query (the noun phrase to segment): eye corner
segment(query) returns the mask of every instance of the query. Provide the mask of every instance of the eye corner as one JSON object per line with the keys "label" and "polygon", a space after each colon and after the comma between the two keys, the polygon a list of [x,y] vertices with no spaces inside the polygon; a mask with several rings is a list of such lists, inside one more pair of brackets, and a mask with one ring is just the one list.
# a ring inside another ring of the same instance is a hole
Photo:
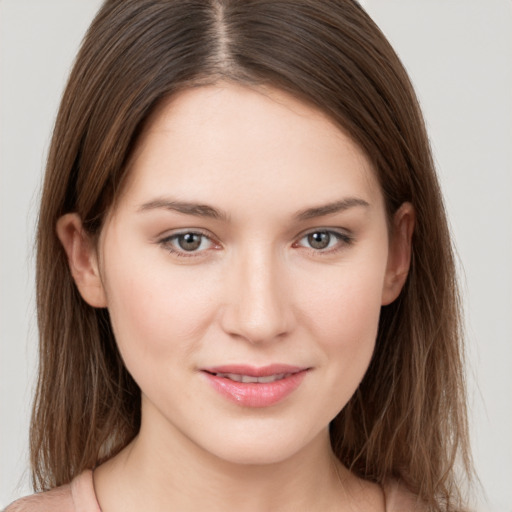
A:
{"label": "eye corner", "polygon": [[210,251],[222,249],[222,246],[218,240],[209,233],[204,232],[203,230],[190,228],[168,233],[158,239],[156,243],[173,256],[178,257],[205,257]]}
{"label": "eye corner", "polygon": [[[344,230],[329,228],[315,228],[303,233],[292,243],[291,247],[295,249],[304,249],[315,255],[327,255],[334,254],[344,249],[353,244],[354,240],[354,236],[348,233]],[[319,239],[316,247],[312,246],[314,242],[312,239],[315,235],[320,235],[323,240]]]}

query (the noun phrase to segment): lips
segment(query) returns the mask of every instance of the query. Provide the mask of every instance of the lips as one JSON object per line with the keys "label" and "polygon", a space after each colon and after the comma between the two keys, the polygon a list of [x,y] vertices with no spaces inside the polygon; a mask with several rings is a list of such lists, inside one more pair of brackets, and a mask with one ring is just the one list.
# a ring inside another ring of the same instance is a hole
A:
{"label": "lips", "polygon": [[212,388],[225,398],[241,406],[261,408],[277,404],[283,400],[300,386],[309,369],[294,366],[278,364],[259,368],[242,365],[235,365],[207,368],[202,371]]}
{"label": "lips", "polygon": [[215,374],[217,377],[226,378],[235,382],[248,383],[269,383],[281,380],[288,377],[292,375],[292,373],[288,373],[276,374],[265,376],[258,377],[246,375],[242,375],[233,373],[219,373]]}

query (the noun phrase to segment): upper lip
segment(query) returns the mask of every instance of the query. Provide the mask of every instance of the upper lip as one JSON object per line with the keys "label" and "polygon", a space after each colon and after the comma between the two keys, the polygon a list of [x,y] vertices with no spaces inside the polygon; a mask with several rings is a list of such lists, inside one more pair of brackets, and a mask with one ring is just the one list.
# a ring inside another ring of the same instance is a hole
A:
{"label": "upper lip", "polygon": [[265,366],[259,367],[242,364],[231,364],[229,365],[225,365],[212,367],[202,368],[202,371],[214,374],[220,373],[223,374],[235,374],[256,377],[263,377],[272,375],[297,373],[309,369],[306,367],[301,367],[285,364],[272,364]]}

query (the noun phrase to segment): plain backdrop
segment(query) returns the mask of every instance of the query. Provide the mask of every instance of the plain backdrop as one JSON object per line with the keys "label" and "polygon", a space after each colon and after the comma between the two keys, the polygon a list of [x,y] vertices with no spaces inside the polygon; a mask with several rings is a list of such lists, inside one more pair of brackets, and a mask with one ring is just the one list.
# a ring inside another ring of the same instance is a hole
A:
{"label": "plain backdrop", "polygon": [[[458,253],[466,312],[471,429],[476,466],[482,485],[475,499],[476,510],[495,512],[512,512],[512,80],[512,0],[368,0],[363,4],[391,41],[411,75],[425,112]],[[30,492],[27,458],[27,435],[37,349],[37,332],[34,307],[34,231],[39,189],[52,126],[65,80],[82,37],[101,1],[97,0],[0,0],[0,481],[0,509],[16,497]]]}

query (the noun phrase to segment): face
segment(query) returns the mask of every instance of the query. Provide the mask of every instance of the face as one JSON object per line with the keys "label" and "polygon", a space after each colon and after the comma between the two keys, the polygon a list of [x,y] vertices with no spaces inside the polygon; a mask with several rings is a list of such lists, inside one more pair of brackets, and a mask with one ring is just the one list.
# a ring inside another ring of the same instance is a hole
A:
{"label": "face", "polygon": [[90,303],[108,306],[121,357],[142,391],[143,425],[157,425],[172,436],[185,438],[199,449],[231,462],[268,463],[285,459],[328,434],[328,424],[347,403],[365,374],[374,348],[381,305],[394,299],[401,285],[395,283],[397,260],[388,232],[383,198],[372,167],[362,151],[323,114],[287,95],[272,89],[256,90],[226,83],[184,91],[162,106],[146,128],[130,165],[128,182],[101,233],[97,250],[98,291]]}

